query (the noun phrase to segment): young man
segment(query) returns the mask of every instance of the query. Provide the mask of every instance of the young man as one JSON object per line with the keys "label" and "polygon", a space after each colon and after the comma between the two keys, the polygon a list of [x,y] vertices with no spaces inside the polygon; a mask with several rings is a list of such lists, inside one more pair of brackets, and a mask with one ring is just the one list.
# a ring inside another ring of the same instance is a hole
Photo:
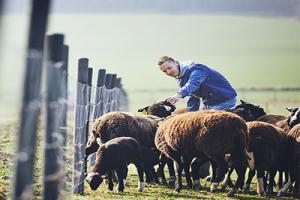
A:
{"label": "young man", "polygon": [[179,62],[168,56],[164,56],[159,59],[157,64],[158,68],[167,75],[176,78],[178,81],[180,88],[176,95],[167,98],[166,100],[171,103],[174,104],[188,95],[189,99],[187,103],[187,107],[188,111],[195,111],[199,110],[200,104],[200,98],[204,105],[204,110],[219,110],[228,109],[234,107],[236,102],[236,98],[237,94],[228,81],[218,72],[202,64],[198,64],[192,61]]}

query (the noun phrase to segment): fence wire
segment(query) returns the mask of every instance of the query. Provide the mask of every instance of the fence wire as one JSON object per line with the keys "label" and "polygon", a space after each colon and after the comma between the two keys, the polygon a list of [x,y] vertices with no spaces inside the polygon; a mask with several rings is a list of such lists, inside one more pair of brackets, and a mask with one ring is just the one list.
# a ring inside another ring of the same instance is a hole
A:
{"label": "fence wire", "polygon": [[[42,92],[39,99],[32,99],[29,103],[27,109],[32,110],[41,109],[41,123],[39,127],[40,131],[43,135],[43,142],[37,146],[37,150],[43,152],[43,162],[48,163],[47,165],[53,161],[59,165],[55,167],[43,177],[43,181],[53,182],[57,181],[59,189],[58,199],[66,199],[74,193],[83,193],[77,188],[83,188],[84,180],[83,172],[84,168],[85,145],[90,132],[90,128],[96,119],[106,113],[113,111],[127,111],[128,107],[128,100],[126,92],[121,88],[116,88],[108,89],[104,86],[100,87],[91,86],[77,82],[77,92],[69,89],[67,97],[61,97],[56,101],[48,102],[48,108],[46,108],[46,92]],[[21,197],[27,199],[32,199],[32,189],[41,188],[42,183],[37,180],[27,189]],[[50,114],[55,117],[51,123],[55,128],[51,130],[51,134],[45,134],[47,129],[46,116]],[[17,155],[18,159],[25,160],[29,159],[29,155],[25,152]],[[58,90],[62,90],[66,89],[64,84],[56,84]],[[46,156],[45,152],[55,152],[56,157]],[[94,162],[96,156],[92,156],[90,163]],[[69,83],[72,78],[64,74],[67,78]],[[42,197],[42,194],[37,195]],[[50,136],[52,138],[45,138]],[[65,117],[67,115],[67,121]]]}

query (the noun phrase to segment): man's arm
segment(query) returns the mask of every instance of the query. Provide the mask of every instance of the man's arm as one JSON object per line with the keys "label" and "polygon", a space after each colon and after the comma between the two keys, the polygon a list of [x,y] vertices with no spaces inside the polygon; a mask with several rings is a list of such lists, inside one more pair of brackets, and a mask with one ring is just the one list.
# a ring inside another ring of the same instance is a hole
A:
{"label": "man's arm", "polygon": [[188,111],[198,111],[200,106],[200,98],[195,97],[191,96],[188,101],[187,103],[187,107]]}
{"label": "man's arm", "polygon": [[206,79],[208,75],[206,71],[206,70],[198,68],[191,72],[190,76],[186,84],[182,87],[181,86],[180,90],[177,92],[182,95],[182,97],[188,96],[192,94],[192,92],[196,91],[205,80]]}

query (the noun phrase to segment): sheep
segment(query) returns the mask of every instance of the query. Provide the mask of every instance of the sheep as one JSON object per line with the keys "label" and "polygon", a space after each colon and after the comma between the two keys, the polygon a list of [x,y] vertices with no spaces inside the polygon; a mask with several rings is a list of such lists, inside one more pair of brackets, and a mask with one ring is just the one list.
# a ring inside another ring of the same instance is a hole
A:
{"label": "sheep", "polygon": [[173,111],[175,111],[176,107],[172,104],[166,101],[159,101],[149,106],[143,107],[145,108],[138,109],[138,112],[141,112],[148,115],[152,115],[163,118],[170,116]]}
{"label": "sheep", "polygon": [[266,114],[263,108],[260,108],[260,106],[256,106],[247,102],[246,102],[242,100],[240,100],[241,102],[242,103],[236,106],[235,105],[235,109],[242,108],[248,110],[252,115],[254,119],[254,120],[262,116],[266,115]]}
{"label": "sheep", "polygon": [[[243,119],[236,115],[235,114],[223,111],[198,111],[194,112],[186,113],[169,118],[160,124],[155,137],[155,143],[157,148],[168,157],[172,158],[176,162],[178,178],[178,182],[174,190],[178,192],[182,189],[181,173],[184,166],[188,187],[192,187],[192,182],[190,179],[189,168],[191,160],[195,157],[198,157],[204,160],[211,160],[217,167],[217,172],[216,177],[213,177],[212,184],[220,182],[227,170],[228,166],[224,158],[230,158],[232,165],[237,169],[238,179],[235,186],[228,194],[230,196],[234,194],[238,188],[243,186],[244,176],[246,168],[246,159],[250,161],[249,155],[246,151],[247,139],[247,127]],[[183,158],[183,164],[181,160],[181,155]]]}
{"label": "sheep", "polygon": [[300,108],[288,108],[286,109],[292,113],[289,117],[287,121],[288,124],[290,128],[292,128],[296,125],[300,123]]}
{"label": "sheep", "polygon": [[157,128],[158,121],[155,117],[151,116],[136,115],[132,113],[118,112],[110,112],[96,119],[92,126],[92,133],[87,143],[86,148],[86,158],[90,154],[96,151],[99,146],[97,143],[104,143],[108,141],[113,138],[123,136],[129,136],[135,138],[142,145],[149,147],[155,147],[154,142],[155,133]]}
{"label": "sheep", "polygon": [[294,190],[295,191],[293,191],[295,195],[299,195],[300,187],[300,141],[300,124],[294,125],[288,133],[288,136],[292,142],[293,144],[289,146],[292,146],[293,150],[292,158],[290,164],[290,174],[289,179],[285,185],[281,188],[277,195],[278,196],[280,196],[287,191],[287,190],[295,181]]}
{"label": "sheep", "polygon": [[[99,145],[99,144],[104,143],[114,138],[118,137],[127,136],[132,137],[138,141],[141,145],[146,147],[151,148],[155,147],[154,140],[155,134],[160,118],[154,116],[150,116],[138,115],[133,113],[117,112],[110,112],[98,118],[94,123],[92,127],[92,133],[87,143],[85,150],[85,172],[87,171],[86,166],[87,158],[91,153],[95,152]],[[152,177],[148,177],[152,173],[147,173],[147,180],[152,180]],[[157,181],[156,174],[152,174],[155,181]],[[146,167],[149,169],[149,166]]]}
{"label": "sheep", "polygon": [[142,157],[139,143],[134,139],[130,137],[119,137],[111,140],[100,146],[96,154],[96,162],[91,172],[88,173],[86,179],[90,186],[92,190],[96,190],[99,187],[103,180],[103,176],[108,175],[108,189],[113,190],[112,174],[112,170],[116,170],[118,178],[118,185],[117,189],[119,193],[124,191],[124,179],[126,178],[128,170],[127,165],[132,162],[136,167],[138,172],[138,191],[142,192],[144,188],[143,170]]}
{"label": "sheep", "polygon": [[[185,108],[177,109],[173,105],[168,102],[164,101],[160,101],[144,108],[142,108],[137,111],[142,112],[146,114],[155,115],[161,117],[165,117],[168,115],[175,115],[185,113],[189,111]],[[208,177],[209,174],[207,174],[209,166],[209,163],[207,162],[201,166],[202,162],[198,158],[193,160],[191,166],[192,170],[193,178],[197,183],[192,186],[196,189],[200,189],[201,186],[198,181],[200,177],[203,178]],[[235,109],[230,109],[226,110],[226,111],[234,113],[238,115],[244,119],[246,121],[250,121],[254,120],[254,119],[251,113],[247,110],[243,108],[239,108]],[[166,159],[162,159],[161,164],[159,168],[161,174],[164,175],[163,170],[165,163],[167,160]],[[172,170],[171,169],[173,165],[174,164],[169,161],[168,160],[168,165],[170,170]],[[170,176],[172,177],[173,169],[171,173],[170,171]],[[213,167],[213,171],[215,170]]]}
{"label": "sheep", "polygon": [[[249,137],[249,147],[248,151],[254,152],[254,158],[255,168],[257,172],[258,185],[257,189],[258,195],[267,195],[263,185],[263,180],[264,172],[267,171],[270,173],[269,182],[268,193],[272,193],[273,189],[273,181],[277,170],[287,170],[291,159],[292,150],[289,139],[283,130],[269,123],[257,121],[252,122],[247,122]],[[253,176],[249,176],[247,181],[244,187],[249,187],[251,180]]]}

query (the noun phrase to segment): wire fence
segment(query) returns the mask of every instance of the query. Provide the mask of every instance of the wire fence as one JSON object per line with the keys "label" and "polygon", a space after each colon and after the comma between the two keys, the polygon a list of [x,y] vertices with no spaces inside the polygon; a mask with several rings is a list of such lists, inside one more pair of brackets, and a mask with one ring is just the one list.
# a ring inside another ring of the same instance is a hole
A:
{"label": "wire fence", "polygon": [[[116,111],[128,111],[128,100],[126,91],[122,87],[121,79],[115,74],[106,73],[105,69],[98,69],[97,85],[93,85],[93,69],[89,68],[88,59],[84,58],[79,59],[78,66],[78,74],[77,78],[71,77],[68,73],[68,46],[64,44],[64,35],[60,34],[53,34],[47,36],[45,49],[46,55],[43,62],[46,70],[46,87],[45,92],[40,92],[40,87],[37,85],[30,87],[29,95],[35,94],[33,99],[31,95],[28,101],[23,101],[23,111],[21,117],[21,126],[19,132],[19,137],[18,150],[16,154],[16,161],[15,178],[13,188],[13,199],[34,199],[34,186],[38,183],[34,179],[34,170],[36,163],[35,156],[37,151],[43,148],[43,170],[42,193],[43,199],[67,199],[68,194],[84,194],[85,147],[89,134],[90,127],[94,120],[107,112]],[[42,148],[36,146],[37,136],[37,127],[39,122],[38,118],[41,119],[41,128],[44,136]],[[76,88],[76,94],[68,87],[71,79],[77,85],[69,87]],[[38,54],[38,62],[29,62],[37,65],[41,65],[42,55]],[[32,73],[27,73],[27,76],[32,77]],[[31,172],[24,175],[24,171]],[[27,136],[29,131],[31,131],[31,135]],[[40,85],[42,80],[38,80]],[[91,162],[95,162],[92,157]],[[37,58],[33,55],[33,59]]]}

